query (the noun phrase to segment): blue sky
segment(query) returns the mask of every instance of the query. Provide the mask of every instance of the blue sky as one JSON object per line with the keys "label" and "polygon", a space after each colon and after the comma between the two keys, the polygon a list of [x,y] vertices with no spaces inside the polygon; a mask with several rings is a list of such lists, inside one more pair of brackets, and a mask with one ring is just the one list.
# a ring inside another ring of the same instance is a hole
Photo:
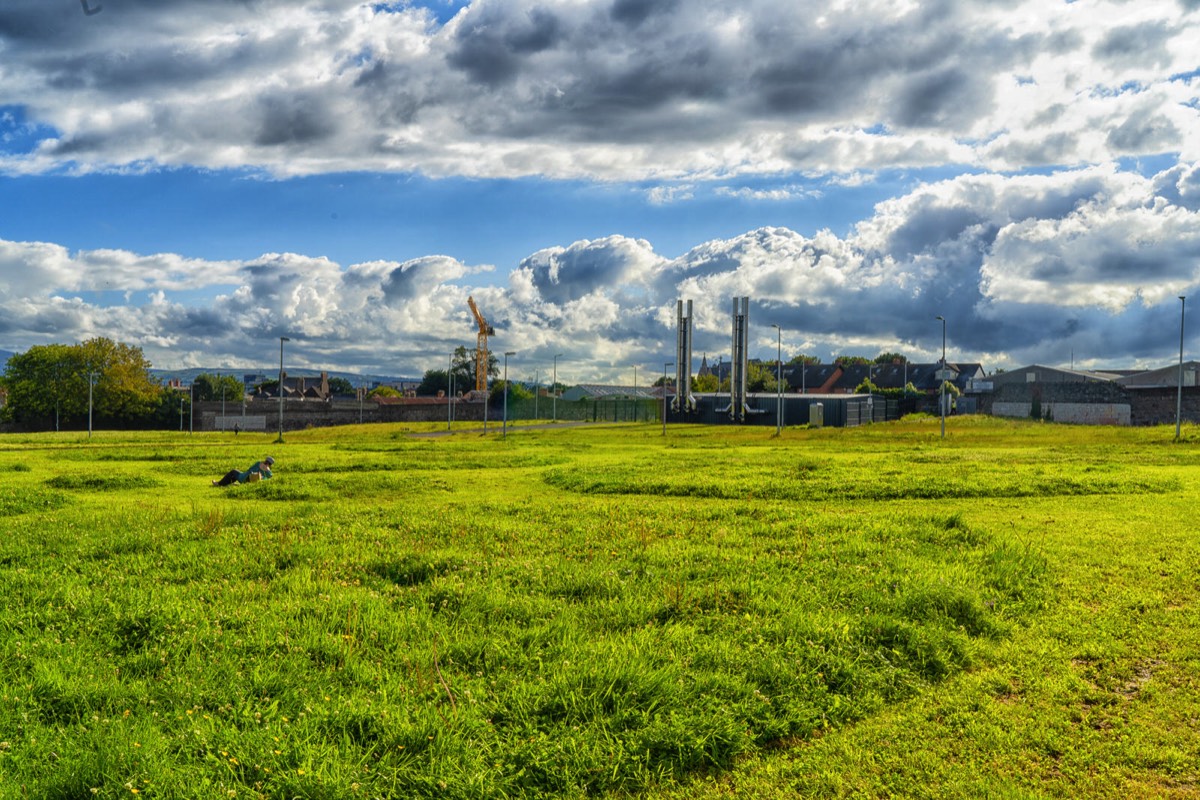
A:
{"label": "blue sky", "polygon": [[140,175],[10,176],[0,181],[0,205],[9,210],[2,225],[28,238],[56,242],[71,248],[122,248],[144,253],[166,251],[210,259],[252,258],[264,252],[295,250],[348,263],[382,259],[405,260],[431,254],[449,255],[472,264],[492,264],[507,271],[530,253],[547,246],[618,232],[651,241],[663,253],[678,257],[701,239],[731,237],[760,226],[786,226],[809,234],[824,226],[843,234],[879,200],[920,179],[918,174],[902,173],[858,187],[835,187],[824,181],[791,176],[784,185],[813,192],[783,200],[753,199],[717,194],[717,188],[761,190],[781,185],[777,179],[706,185],[688,202],[655,202],[649,195],[654,185],[523,178],[500,179],[428,178],[417,174],[345,173],[279,179],[238,171],[202,171],[186,168]]}
{"label": "blue sky", "polygon": [[952,358],[996,368],[1031,363],[1158,367],[1177,349],[1177,297],[1200,283],[1200,8],[1195,0],[906,4],[869,0],[849,6],[776,0],[484,0],[425,3],[261,0],[254,4],[109,0],[91,17],[69,0],[6,0],[0,7],[0,350],[105,336],[140,345],[156,366],[261,367],[281,334],[293,339],[294,357],[306,367],[417,375],[474,338],[466,298],[473,295],[497,328],[497,342],[533,366],[565,352],[576,380],[617,380],[672,353],[675,299],[696,301],[697,353],[727,354],[730,297],[751,295],[752,355],[774,356],[774,322],[785,328],[784,350],[823,357],[900,350],[921,361],[940,355],[940,314],[947,317]]}

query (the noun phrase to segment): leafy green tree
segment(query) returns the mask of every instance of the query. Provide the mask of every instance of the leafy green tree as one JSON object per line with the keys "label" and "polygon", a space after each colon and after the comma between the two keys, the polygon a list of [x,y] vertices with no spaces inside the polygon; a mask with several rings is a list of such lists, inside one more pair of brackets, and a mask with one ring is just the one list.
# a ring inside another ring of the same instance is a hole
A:
{"label": "leafy green tree", "polygon": [[866,365],[872,363],[870,359],[862,356],[844,355],[839,355],[832,362],[843,367],[853,365]]}
{"label": "leafy green tree", "polygon": [[196,376],[193,382],[194,397],[197,402],[204,401],[218,401],[223,400],[240,402],[244,392],[244,386],[241,380],[231,375],[212,375],[203,373]]}
{"label": "leafy green tree", "polygon": [[776,364],[758,364],[751,361],[747,367],[747,393],[777,392]]}
{"label": "leafy green tree", "polygon": [[804,364],[810,366],[815,366],[820,364],[821,360],[819,357],[801,354],[799,354],[784,363],[798,366]]}
{"label": "leafy green tree", "polygon": [[[530,400],[534,397],[532,391],[522,384],[515,382],[509,382],[508,398],[510,403],[519,400]],[[491,384],[489,394],[489,403],[494,407],[502,406],[504,402],[504,394],[505,382],[502,380],[497,380]]]}
{"label": "leafy green tree", "polygon": [[104,418],[116,421],[131,421],[149,415],[157,405],[162,388],[150,377],[151,364],[144,356],[140,348],[112,341],[104,336],[85,341],[81,345],[83,363],[97,376],[94,403],[95,412]]}
{"label": "leafy green tree", "polygon": [[[475,389],[475,379],[476,349],[459,346],[454,351],[452,355],[450,372],[452,376],[455,394]],[[494,352],[488,352],[488,378],[497,378],[500,374],[499,360]],[[436,394],[436,389],[431,392],[424,392],[419,389],[418,393]],[[444,380],[443,385],[439,387],[445,391],[448,387]],[[447,371],[440,371],[444,377]],[[435,374],[439,370],[432,370]]]}
{"label": "leafy green tree", "polygon": [[883,352],[878,355],[873,360],[875,364],[880,364],[907,363],[908,359],[905,355],[893,352]]}
{"label": "leafy green tree", "polygon": [[330,393],[336,395],[351,395],[356,393],[356,388],[351,381],[343,377],[333,377],[328,380]]}
{"label": "leafy green tree", "polygon": [[718,380],[716,375],[711,374],[700,375],[695,378],[692,383],[694,391],[702,393],[709,393],[718,391]]}
{"label": "leafy green tree", "polygon": [[379,397],[392,398],[401,397],[404,395],[398,390],[389,386],[380,386],[371,390],[367,395],[368,398],[373,397]]}
{"label": "leafy green tree", "polygon": [[424,374],[421,382],[416,389],[417,395],[428,396],[435,396],[440,392],[444,392],[448,393],[449,389],[448,374],[448,370],[427,370]]}
{"label": "leafy green tree", "polygon": [[27,352],[10,357],[4,383],[10,394],[3,413],[5,419],[34,427],[51,427],[61,422],[85,418],[88,410],[89,379],[92,384],[93,416],[109,424],[141,426],[153,419],[160,402],[162,388],[149,376],[150,365],[139,348],[100,337],[74,345],[57,344],[31,347]]}
{"label": "leafy green tree", "polygon": [[8,361],[5,375],[0,380],[8,391],[8,401],[2,412],[4,420],[34,427],[55,427],[87,411],[86,380],[77,349],[69,345],[53,344],[32,347],[23,353],[14,354]]}

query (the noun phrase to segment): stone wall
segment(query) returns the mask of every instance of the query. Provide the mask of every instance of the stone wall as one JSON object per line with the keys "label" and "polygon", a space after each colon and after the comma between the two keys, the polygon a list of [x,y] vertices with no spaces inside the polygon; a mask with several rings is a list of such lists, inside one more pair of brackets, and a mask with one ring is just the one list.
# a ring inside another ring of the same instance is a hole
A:
{"label": "stone wall", "polygon": [[[1150,425],[1173,424],[1176,419],[1177,387],[1165,387],[1150,389],[1132,389],[1107,381],[1028,383],[998,384],[995,392],[982,396],[981,410],[996,416],[1019,417],[1033,417],[1034,405],[1039,409],[1038,416],[1056,421],[1086,424]],[[1200,387],[1185,387],[1182,399],[1182,420],[1191,423],[1200,422]]]}
{"label": "stone wall", "polygon": [[[367,401],[361,405],[356,401],[286,400],[283,412],[283,430],[288,431],[310,428],[365,423],[425,422],[445,422],[449,412],[445,399],[419,398],[411,402],[400,401],[383,404]],[[279,407],[276,400],[254,400],[246,403],[244,409],[240,404],[224,403],[224,419],[221,401],[199,402],[195,405],[195,429],[200,431],[233,430],[235,425],[246,431],[277,431],[279,427]],[[458,400],[455,405],[454,421],[483,421],[484,403]]]}
{"label": "stone wall", "polygon": [[[1176,410],[1178,395],[1178,387],[1164,387],[1153,389],[1138,389],[1128,391],[1132,399],[1132,420],[1134,425],[1149,425],[1174,424],[1176,420]],[[1188,387],[1183,387],[1181,415],[1183,421],[1191,423],[1200,422],[1200,387]]]}
{"label": "stone wall", "polygon": [[[1040,418],[1063,423],[1103,425],[1122,425],[1127,426],[1131,424],[1131,408],[1130,404],[1070,403],[1043,402],[1040,407]],[[1029,418],[1033,416],[1033,404],[1029,402],[1009,402],[1001,401],[992,403],[992,412],[994,416],[1017,418]]]}
{"label": "stone wall", "polygon": [[1067,423],[1090,424],[1129,425],[1132,421],[1130,392],[1120,385],[1107,381],[1082,381],[1076,382],[997,383],[986,404],[990,413],[996,416],[1027,418],[1034,417]]}

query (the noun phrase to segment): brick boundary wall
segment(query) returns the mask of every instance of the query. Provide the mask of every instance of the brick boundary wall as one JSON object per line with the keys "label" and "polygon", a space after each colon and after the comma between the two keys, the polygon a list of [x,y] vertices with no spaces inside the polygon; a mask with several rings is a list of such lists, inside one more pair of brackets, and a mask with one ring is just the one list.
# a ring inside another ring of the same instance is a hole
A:
{"label": "brick boundary wall", "polygon": [[[1178,387],[1129,390],[1132,401],[1132,424],[1142,426],[1175,424]],[[1200,422],[1200,387],[1190,387],[1184,386],[1182,394],[1181,418],[1184,422],[1195,423]]]}
{"label": "brick boundary wall", "polygon": [[[286,432],[310,428],[357,424],[360,420],[360,407],[358,401],[287,400],[283,412],[283,427]],[[396,402],[384,404],[365,402],[361,408],[362,423],[429,422],[446,422],[448,411],[445,399],[419,398],[415,403]],[[277,431],[279,426],[279,408],[276,401],[258,400],[245,403],[246,431],[260,430]],[[222,405],[220,401],[204,401],[195,404],[195,429],[199,431],[213,431],[218,429]],[[482,421],[484,416],[484,403],[480,402],[459,401],[455,406],[454,421]],[[241,404],[225,402],[226,429],[230,429],[242,416]]]}
{"label": "brick boundary wall", "polygon": [[[1176,417],[1177,387],[1163,387],[1147,389],[1129,389],[1119,384],[1103,381],[1074,383],[1068,382],[1013,384],[998,386],[995,392],[978,394],[980,412],[1011,417],[1013,409],[1023,407],[1027,416],[1035,396],[1040,402],[1044,414],[1047,407],[1071,407],[1069,415],[1081,422],[1107,423],[1112,411],[1116,411],[1119,419],[1125,417],[1121,406],[1128,407],[1128,425],[1143,426],[1174,424]],[[1200,387],[1185,387],[1183,391],[1181,416],[1184,422],[1200,423]],[[1055,414],[1055,420],[1064,422],[1076,420],[1060,419]]]}

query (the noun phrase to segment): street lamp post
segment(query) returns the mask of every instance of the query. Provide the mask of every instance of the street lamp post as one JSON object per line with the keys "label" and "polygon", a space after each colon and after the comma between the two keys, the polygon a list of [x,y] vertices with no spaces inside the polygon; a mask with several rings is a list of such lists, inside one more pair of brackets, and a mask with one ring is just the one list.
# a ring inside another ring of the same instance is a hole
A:
{"label": "street lamp post", "polygon": [[634,421],[637,422],[637,365],[633,365],[633,397],[634,417]]}
{"label": "street lamp post", "polygon": [[448,431],[452,430],[453,412],[453,353],[451,353],[448,360],[448,382],[447,386],[448,402],[448,410],[447,414],[448,426]]}
{"label": "street lamp post", "polygon": [[664,366],[662,387],[663,401],[662,424],[662,435],[666,435],[667,415],[668,411],[667,402],[667,368],[674,366],[674,362],[665,362]]}
{"label": "street lamp post", "polygon": [[781,435],[783,424],[782,383],[781,338],[781,330],[780,326],[776,324],[771,324],[777,331],[777,435]]}
{"label": "street lamp post", "polygon": [[189,425],[189,435],[194,434],[194,419],[195,385],[194,379],[189,388],[189,405],[188,409]]}
{"label": "street lamp post", "polygon": [[284,343],[290,341],[289,337],[280,336],[280,362],[278,384],[279,397],[278,398],[279,406],[277,443],[283,443],[284,391],[284,373],[283,369],[284,349]]}
{"label": "street lamp post", "polygon": [[939,394],[941,409],[941,438],[945,438],[946,399],[945,394],[945,388],[947,368],[946,361],[946,321],[943,316],[938,315],[936,319],[942,321],[942,351],[941,368],[939,371],[939,377],[941,381],[939,385]]}
{"label": "street lamp post", "polygon": [[553,358],[553,370],[551,392],[553,397],[552,406],[552,421],[557,422],[556,410],[557,392],[557,359],[564,354],[556,354]]}
{"label": "street lamp post", "polygon": [[90,440],[92,436],[93,426],[93,389],[95,377],[93,372],[89,368],[88,377],[89,388],[88,405],[88,439]]}
{"label": "street lamp post", "polygon": [[506,438],[507,422],[507,404],[509,389],[507,378],[507,361],[509,356],[515,355],[515,351],[506,351],[504,354],[504,386],[503,409],[502,438]]}
{"label": "street lamp post", "polygon": [[1180,340],[1178,381],[1177,393],[1176,426],[1175,440],[1178,441],[1181,436],[1181,413],[1183,378],[1183,359],[1184,337],[1184,316],[1186,300],[1185,296],[1179,296],[1181,303]]}
{"label": "street lamp post", "polygon": [[538,420],[538,396],[540,393],[540,367],[535,369],[535,387],[534,396],[535,400],[534,411],[534,419]]}

